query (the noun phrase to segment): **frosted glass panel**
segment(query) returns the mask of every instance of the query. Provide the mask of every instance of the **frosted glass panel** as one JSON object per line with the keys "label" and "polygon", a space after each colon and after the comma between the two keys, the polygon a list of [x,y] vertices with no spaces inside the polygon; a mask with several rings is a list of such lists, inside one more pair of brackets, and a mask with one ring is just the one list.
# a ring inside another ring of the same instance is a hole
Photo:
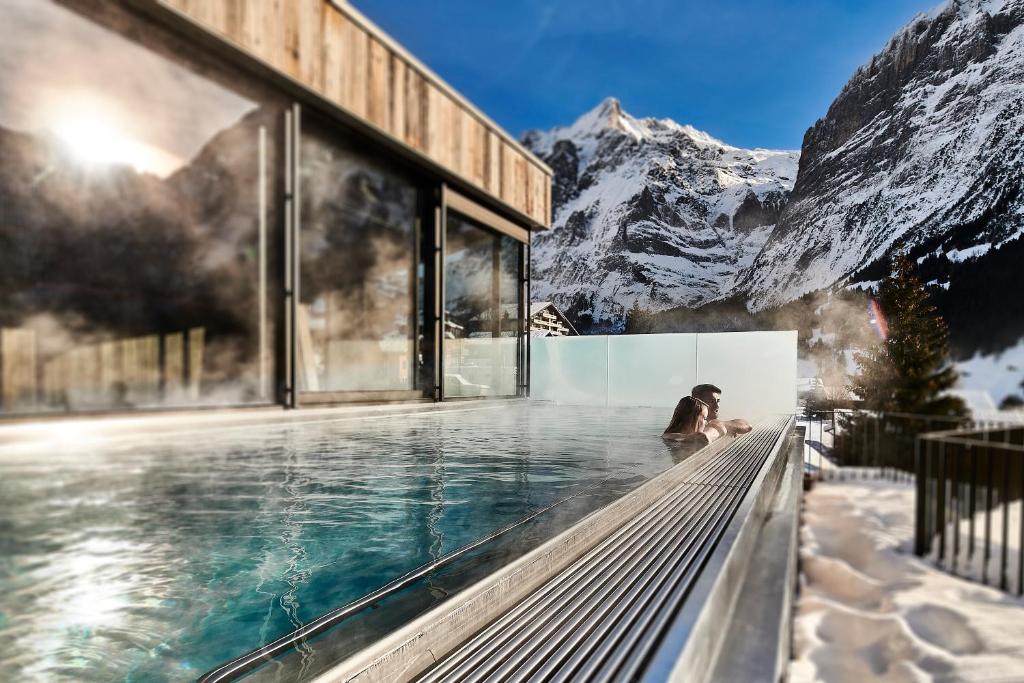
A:
{"label": "frosted glass panel", "polygon": [[515,337],[445,339],[445,397],[490,396],[507,396],[516,394],[517,340]]}
{"label": "frosted glass panel", "polygon": [[796,412],[796,357],[797,331],[767,332],[713,333],[697,335],[697,356],[698,382],[714,384],[722,389],[720,416],[725,419],[740,418],[756,421],[773,414]]}
{"label": "frosted glass panel", "polygon": [[797,337],[795,331],[700,334],[638,335],[531,338],[531,398],[569,404],[662,407],[670,412],[680,397],[688,395],[693,385],[711,382],[723,389],[721,417],[757,421],[774,414],[791,413],[796,410],[796,379]]}
{"label": "frosted glass panel", "polygon": [[531,339],[531,398],[580,405],[606,405],[608,394],[607,372],[608,338],[603,336],[582,337],[555,337]]}
{"label": "frosted glass panel", "polygon": [[661,334],[657,335],[625,335],[608,337],[609,349],[609,404],[617,406],[644,406],[673,408],[680,398],[689,394],[692,387],[697,383],[696,350],[696,334]]}

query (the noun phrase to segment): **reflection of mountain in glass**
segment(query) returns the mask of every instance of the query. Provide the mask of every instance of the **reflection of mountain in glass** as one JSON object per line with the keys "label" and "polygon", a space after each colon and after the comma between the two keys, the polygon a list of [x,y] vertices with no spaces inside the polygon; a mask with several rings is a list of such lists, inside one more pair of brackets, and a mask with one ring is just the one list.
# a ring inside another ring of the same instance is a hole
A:
{"label": "reflection of mountain in glass", "polygon": [[[237,381],[254,361],[257,339],[259,127],[272,129],[272,114],[256,110],[212,138],[190,162],[164,180],[126,165],[80,163],[56,140],[0,128],[0,328],[34,330],[40,366],[61,355],[115,340],[152,338],[155,353],[167,357],[167,335],[202,329],[202,352],[180,362],[202,365],[191,369],[194,377],[202,376],[203,393],[229,389],[239,398]],[[87,402],[98,404],[126,401],[156,402],[159,398],[128,386],[99,387],[101,368],[82,367],[74,388],[91,384]],[[84,355],[77,365],[93,366]]]}
{"label": "reflection of mountain in glass", "polygon": [[412,390],[413,384],[414,303],[416,254],[415,237],[419,195],[416,184],[338,139],[336,134],[312,124],[304,126],[300,156],[301,208],[301,305],[296,318],[300,391]]}
{"label": "reflection of mountain in glass", "polygon": [[447,251],[445,264],[446,270],[446,311],[449,319],[463,326],[469,325],[473,319],[479,316],[481,311],[487,311],[491,305],[493,281],[493,264],[492,245],[489,243],[469,245],[454,251]]}
{"label": "reflection of mountain in glass", "polygon": [[417,194],[415,186],[328,141],[305,134],[302,152],[302,297],[309,302],[330,293],[340,298],[333,304],[349,324],[333,333],[353,338],[377,338],[406,333],[410,319],[410,289],[412,276]]}

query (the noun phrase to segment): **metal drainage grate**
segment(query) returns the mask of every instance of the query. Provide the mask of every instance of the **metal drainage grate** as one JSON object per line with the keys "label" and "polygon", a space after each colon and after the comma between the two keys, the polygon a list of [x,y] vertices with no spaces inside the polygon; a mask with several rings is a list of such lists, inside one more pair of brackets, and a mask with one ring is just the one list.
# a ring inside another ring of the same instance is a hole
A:
{"label": "metal drainage grate", "polygon": [[682,605],[766,459],[773,453],[789,423],[789,417],[762,426],[732,444],[643,513],[637,516],[564,571],[422,675],[420,681],[622,680],[641,677],[670,621]]}

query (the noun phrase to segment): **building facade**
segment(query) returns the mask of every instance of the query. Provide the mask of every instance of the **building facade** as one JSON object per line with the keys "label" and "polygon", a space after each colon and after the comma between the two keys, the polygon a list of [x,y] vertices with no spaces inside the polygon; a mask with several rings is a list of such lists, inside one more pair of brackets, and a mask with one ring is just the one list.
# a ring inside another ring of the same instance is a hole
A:
{"label": "building facade", "polygon": [[529,234],[550,225],[550,169],[347,3],[324,0],[10,0],[0,5],[0,21],[9,37],[0,47],[0,321],[0,415],[236,405],[301,405],[523,395],[528,383]]}
{"label": "building facade", "polygon": [[577,336],[578,332],[569,320],[557,307],[553,302],[531,302],[530,307],[529,330],[531,336],[549,337],[554,336]]}

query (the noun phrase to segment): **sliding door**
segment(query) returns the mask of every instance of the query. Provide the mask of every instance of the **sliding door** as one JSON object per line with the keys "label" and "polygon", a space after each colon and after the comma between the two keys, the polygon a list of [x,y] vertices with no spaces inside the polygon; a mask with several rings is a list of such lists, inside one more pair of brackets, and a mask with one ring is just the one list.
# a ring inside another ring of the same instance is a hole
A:
{"label": "sliding door", "polygon": [[492,396],[516,396],[519,392],[523,324],[521,282],[523,246],[520,242],[450,209],[447,214],[444,268],[444,326],[443,394],[445,398]]}
{"label": "sliding door", "polygon": [[349,143],[336,130],[304,120],[301,135],[299,173],[301,202],[299,238],[300,296],[295,318],[296,380],[302,402],[351,398],[400,398],[415,393],[417,374],[415,359],[416,331],[419,193],[416,183],[388,164]]}

